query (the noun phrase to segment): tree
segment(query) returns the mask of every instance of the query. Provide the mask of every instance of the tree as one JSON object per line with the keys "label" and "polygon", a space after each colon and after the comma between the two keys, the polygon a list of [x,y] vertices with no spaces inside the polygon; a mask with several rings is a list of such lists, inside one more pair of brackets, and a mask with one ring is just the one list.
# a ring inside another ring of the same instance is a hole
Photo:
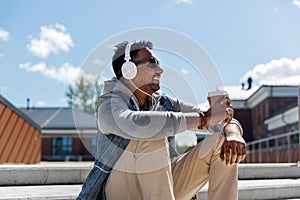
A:
{"label": "tree", "polygon": [[70,85],[69,85],[65,95],[68,99],[67,100],[68,105],[73,108],[75,108],[81,110],[85,112],[92,113],[94,114],[96,112],[97,108],[98,97],[99,97],[101,92],[102,86],[97,84],[97,79],[88,79],[81,76],[76,82],[74,86]]}

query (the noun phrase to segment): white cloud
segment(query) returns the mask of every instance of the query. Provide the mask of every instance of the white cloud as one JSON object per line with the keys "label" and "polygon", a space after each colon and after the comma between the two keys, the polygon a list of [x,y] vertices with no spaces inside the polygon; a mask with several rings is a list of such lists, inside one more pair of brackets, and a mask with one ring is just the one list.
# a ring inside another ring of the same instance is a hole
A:
{"label": "white cloud", "polygon": [[79,77],[84,77],[84,80],[94,84],[98,77],[94,74],[89,74],[82,70],[81,71],[79,67],[76,67],[68,63],[64,63],[63,65],[58,68],[47,66],[47,64],[43,62],[41,62],[37,64],[33,64],[29,62],[25,63],[21,63],[19,66],[20,69],[24,69],[25,71],[33,73],[34,72],[38,72],[42,74],[46,78],[55,80],[60,83],[67,84],[75,84],[75,82],[79,80]]}
{"label": "white cloud", "polygon": [[7,41],[10,39],[10,35],[9,32],[8,32],[5,30],[0,28],[0,40]]}
{"label": "white cloud", "polygon": [[297,6],[300,7],[300,0],[293,0],[293,2],[292,3]]}
{"label": "white cloud", "polygon": [[176,0],[176,3],[180,3],[193,4],[193,0]]}
{"label": "white cloud", "polygon": [[25,63],[23,63],[19,65],[20,68],[25,70],[28,72],[38,72],[42,74],[44,76],[50,79],[53,79],[61,83],[68,84],[74,84],[77,77],[79,73],[80,69],[79,67],[76,67],[68,63],[64,63],[61,67],[57,68],[52,67],[48,67],[46,63],[42,62],[39,63],[34,65],[29,62]]}
{"label": "white cloud", "polygon": [[284,57],[276,61],[275,59],[270,61],[270,62],[263,64],[259,64],[257,65],[251,70],[246,73],[245,74],[242,80],[242,81],[247,80],[248,77],[252,77],[255,82],[255,83],[262,84],[284,84],[295,85],[300,84],[300,57],[299,57],[294,60],[287,58]]}
{"label": "white cloud", "polygon": [[36,105],[40,107],[47,105],[46,104],[46,102],[42,100],[38,100],[40,101],[37,101]]}
{"label": "white cloud", "polygon": [[27,46],[27,48],[30,52],[39,57],[46,58],[48,57],[50,53],[54,53],[56,54],[61,51],[68,52],[69,52],[70,48],[75,46],[74,45],[72,38],[63,25],[57,23],[53,25],[43,26],[40,29],[39,39],[32,38],[32,36],[29,36],[30,40],[30,42]]}

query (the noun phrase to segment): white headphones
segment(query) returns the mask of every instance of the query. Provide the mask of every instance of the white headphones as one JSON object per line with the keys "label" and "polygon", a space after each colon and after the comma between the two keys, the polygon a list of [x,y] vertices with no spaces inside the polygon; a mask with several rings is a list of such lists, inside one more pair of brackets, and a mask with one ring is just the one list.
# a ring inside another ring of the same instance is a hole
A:
{"label": "white headphones", "polygon": [[[157,103],[155,98],[137,87],[132,81],[131,79],[133,79],[137,74],[137,68],[135,63],[130,61],[131,57],[130,58],[130,53],[131,45],[134,43],[130,42],[129,42],[126,47],[125,50],[125,58],[124,56],[125,63],[123,64],[121,69],[123,77],[126,79],[130,80],[131,84],[138,90],[152,98],[153,102],[154,100],[154,105],[158,104]],[[154,108],[153,106],[151,110],[154,110]]]}
{"label": "white headphones", "polygon": [[123,64],[121,69],[123,77],[130,80],[134,78],[137,74],[137,68],[135,64],[136,63],[134,63],[130,61],[131,57],[130,58],[130,53],[131,45],[134,43],[129,42],[126,47],[125,52],[125,58],[124,56],[125,63]]}

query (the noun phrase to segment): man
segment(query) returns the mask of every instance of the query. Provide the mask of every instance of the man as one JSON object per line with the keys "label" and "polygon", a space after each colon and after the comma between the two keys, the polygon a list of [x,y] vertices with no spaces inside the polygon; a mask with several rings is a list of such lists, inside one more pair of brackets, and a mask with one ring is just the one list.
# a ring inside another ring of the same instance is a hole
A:
{"label": "man", "polygon": [[[98,135],[98,147],[95,166],[89,175],[78,198],[79,199],[93,199],[90,193],[105,193],[106,199],[116,200],[121,199],[180,199],[184,200],[189,199],[199,191],[209,181],[208,199],[215,200],[222,199],[237,199],[237,163],[241,162],[246,156],[246,146],[242,134],[242,129],[238,121],[232,119],[233,113],[230,99],[227,97],[214,104],[205,112],[200,108],[177,99],[168,97],[159,93],[161,76],[163,71],[152,49],[152,43],[147,40],[133,43],[124,42],[116,46],[116,50],[113,59],[113,67],[116,77],[109,81],[105,82],[103,93],[99,100],[98,115],[98,125],[100,131]],[[213,134],[201,142],[188,153],[180,155],[176,152],[174,140],[175,135],[186,130],[198,130],[211,132]]]}

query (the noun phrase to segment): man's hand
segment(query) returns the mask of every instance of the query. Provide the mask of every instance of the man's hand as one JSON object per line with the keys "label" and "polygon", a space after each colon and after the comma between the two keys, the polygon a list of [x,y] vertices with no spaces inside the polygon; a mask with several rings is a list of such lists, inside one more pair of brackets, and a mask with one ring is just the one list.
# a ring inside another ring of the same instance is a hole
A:
{"label": "man's hand", "polygon": [[234,113],[234,111],[233,111],[230,98],[226,97],[227,98],[221,99],[217,102],[216,102],[209,108],[207,112],[205,112],[206,122],[205,126],[206,125],[212,125],[223,122],[228,123],[230,122],[233,117]]}
{"label": "man's hand", "polygon": [[220,156],[221,160],[225,162],[226,165],[230,164],[232,165],[236,163],[239,163],[245,159],[246,155],[246,143],[245,141],[239,133],[233,132],[229,132],[221,148],[221,151]]}

